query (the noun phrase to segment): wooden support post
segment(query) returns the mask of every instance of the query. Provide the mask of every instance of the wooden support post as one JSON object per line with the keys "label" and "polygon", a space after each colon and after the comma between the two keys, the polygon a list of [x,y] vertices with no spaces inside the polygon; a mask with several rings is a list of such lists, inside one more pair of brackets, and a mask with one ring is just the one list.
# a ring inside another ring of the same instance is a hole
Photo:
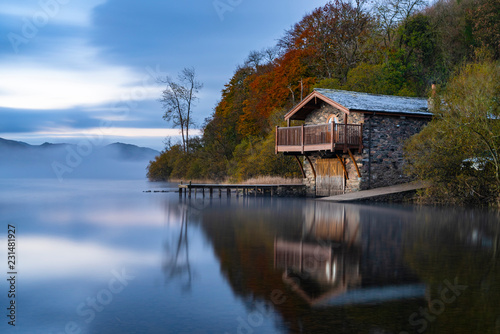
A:
{"label": "wooden support post", "polygon": [[188,190],[189,188],[188,198],[191,198],[191,190],[192,192],[191,187],[190,185],[189,187]]}
{"label": "wooden support post", "polygon": [[314,179],[316,179],[316,172],[314,167],[309,157],[307,155],[305,156],[309,163],[311,167],[312,172],[313,172]]}
{"label": "wooden support post", "polygon": [[354,157],[350,149],[348,149],[348,152],[350,157],[353,162],[357,172],[358,177],[361,177],[361,175],[358,167]]}
{"label": "wooden support post", "polygon": [[211,187],[209,189],[209,193],[211,199],[213,196],[213,188]]}
{"label": "wooden support post", "polygon": [[363,147],[363,124],[360,124],[359,141],[359,152],[362,153]]}
{"label": "wooden support post", "polygon": [[301,149],[301,153],[304,154],[304,138],[305,134],[304,125],[303,123],[301,126],[301,144],[302,148]]}
{"label": "wooden support post", "polygon": [[182,196],[182,188],[179,188],[179,198],[183,197]]}
{"label": "wooden support post", "polygon": [[331,127],[331,152],[334,152],[335,144],[334,137],[335,139],[335,133],[334,133],[336,129],[336,123],[333,121],[334,122],[330,123]]}
{"label": "wooden support post", "polygon": [[341,164],[343,168],[345,177],[348,180],[349,179],[345,164],[342,158],[337,154],[337,157]]}
{"label": "wooden support post", "polygon": [[274,193],[274,187],[272,186],[271,185],[270,192],[271,197],[273,197]]}
{"label": "wooden support post", "polygon": [[196,199],[197,192],[197,188],[194,188],[194,196]]}
{"label": "wooden support post", "polygon": [[347,137],[348,139],[347,131],[348,133],[347,120],[348,115],[346,113],[344,120],[344,148],[343,152],[346,153],[348,148]]}
{"label": "wooden support post", "polygon": [[303,178],[306,178],[305,172],[303,168],[302,162],[300,160],[297,155],[294,155],[294,156],[298,163],[302,174]]}
{"label": "wooden support post", "polygon": [[221,198],[222,190],[222,188],[219,188],[219,198]]}
{"label": "wooden support post", "polygon": [[230,197],[231,197],[231,190],[228,186],[227,188],[227,196]]}
{"label": "wooden support post", "polygon": [[278,135],[279,127],[280,126],[276,126],[275,141],[275,154],[277,154],[278,153],[279,139]]}
{"label": "wooden support post", "polygon": [[258,197],[257,196],[258,189],[256,185],[255,190],[255,192],[254,197]]}

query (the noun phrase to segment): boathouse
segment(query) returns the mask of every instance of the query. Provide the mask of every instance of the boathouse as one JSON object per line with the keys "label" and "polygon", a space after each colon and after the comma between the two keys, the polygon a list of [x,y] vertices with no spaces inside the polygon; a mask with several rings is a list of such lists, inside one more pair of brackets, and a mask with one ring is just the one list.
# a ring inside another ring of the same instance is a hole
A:
{"label": "boathouse", "polygon": [[284,116],[288,127],[276,127],[276,152],[295,156],[301,167],[308,196],[328,196],[404,183],[411,181],[404,173],[403,143],[406,139],[419,132],[430,120],[432,116],[427,107],[427,100],[423,98],[381,95],[329,89],[316,89]]}

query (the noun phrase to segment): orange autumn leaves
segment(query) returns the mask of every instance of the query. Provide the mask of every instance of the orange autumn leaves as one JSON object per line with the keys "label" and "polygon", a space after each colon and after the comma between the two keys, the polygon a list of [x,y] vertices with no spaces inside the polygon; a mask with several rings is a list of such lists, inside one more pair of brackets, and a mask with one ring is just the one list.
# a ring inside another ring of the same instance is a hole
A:
{"label": "orange autumn leaves", "polygon": [[315,81],[315,77],[309,77],[308,68],[304,60],[304,55],[310,50],[294,50],[288,52],[271,64],[262,66],[266,68],[259,68],[252,75],[247,78],[248,93],[243,105],[242,113],[238,121],[238,132],[242,137],[262,135],[269,132],[271,124],[267,123],[269,118],[275,111],[287,108],[300,101],[300,97],[308,94]]}

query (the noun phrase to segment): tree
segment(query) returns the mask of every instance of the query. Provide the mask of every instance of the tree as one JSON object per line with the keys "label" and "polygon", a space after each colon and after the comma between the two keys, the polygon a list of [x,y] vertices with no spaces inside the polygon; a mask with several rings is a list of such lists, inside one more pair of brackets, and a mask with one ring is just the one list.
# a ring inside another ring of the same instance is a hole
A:
{"label": "tree", "polygon": [[289,52],[293,50],[308,50],[310,59],[309,64],[315,68],[317,77],[338,78],[343,84],[347,79],[347,74],[363,57],[365,41],[369,38],[373,20],[362,8],[364,1],[357,0],[354,5],[349,1],[343,0],[336,0],[328,3],[323,7],[317,9],[305,17],[290,30],[286,34],[279,42],[279,46]]}
{"label": "tree", "polygon": [[427,191],[433,199],[440,198],[446,203],[479,204],[500,204],[500,106],[498,96],[500,96],[500,64],[487,61],[465,65],[458,74],[450,80],[444,92],[435,96],[432,103],[432,109],[435,116],[431,123],[420,133],[411,138],[405,148],[410,174],[422,179],[432,180],[434,187]]}
{"label": "tree", "polygon": [[394,33],[398,25],[409,18],[416,11],[424,7],[426,1],[422,0],[386,0],[380,1],[380,0],[375,4],[374,8],[379,21],[379,26],[384,32],[384,46],[387,48],[391,46],[394,38]]}
{"label": "tree", "polygon": [[475,37],[482,45],[484,47],[488,48],[493,54],[496,60],[500,58],[500,1],[496,0],[476,0],[473,7],[469,10],[471,18],[473,31]]}
{"label": "tree", "polygon": [[496,186],[500,191],[500,99],[500,63],[486,62],[477,64],[472,63],[464,66],[459,75],[451,80],[446,90],[443,100],[435,100],[436,106],[441,113],[441,119],[459,132],[464,133],[473,142],[478,144],[474,153],[474,158],[479,162],[492,165]]}
{"label": "tree", "polygon": [[423,12],[430,20],[430,25],[436,37],[436,55],[440,58],[438,64],[441,74],[432,80],[441,83],[445,83],[456,68],[465,61],[471,61],[473,54],[472,27],[472,23],[469,17],[470,10],[476,7],[473,0],[463,0],[459,1],[451,0],[438,0],[430,7],[426,8]]}
{"label": "tree", "polygon": [[181,130],[183,152],[188,152],[189,148],[189,127],[194,124],[192,120],[192,110],[197,100],[197,94],[204,85],[197,81],[194,68],[184,68],[178,76],[177,81],[174,81],[171,77],[159,78],[160,83],[166,84],[166,87],[162,94],[161,102],[165,111],[163,119],[167,121],[172,121],[174,126],[179,126]]}
{"label": "tree", "polygon": [[436,37],[428,17],[420,13],[418,13],[405,20],[398,30],[398,47],[397,55],[404,69],[403,73],[406,85],[412,87],[411,91],[416,92],[418,96],[424,95],[429,86],[433,78],[438,76],[434,70],[436,63],[437,56],[436,47]]}

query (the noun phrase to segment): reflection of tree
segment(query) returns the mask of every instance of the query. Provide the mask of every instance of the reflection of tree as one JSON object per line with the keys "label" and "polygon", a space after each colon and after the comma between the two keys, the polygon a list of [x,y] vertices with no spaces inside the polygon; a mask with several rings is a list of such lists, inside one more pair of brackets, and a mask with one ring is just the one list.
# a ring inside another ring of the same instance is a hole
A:
{"label": "reflection of tree", "polygon": [[178,237],[164,242],[164,258],[162,264],[162,269],[165,274],[165,278],[167,282],[177,279],[181,280],[183,291],[190,291],[192,282],[192,274],[189,259],[188,227],[188,211],[186,206],[179,206],[180,212],[180,218],[181,224]]}

